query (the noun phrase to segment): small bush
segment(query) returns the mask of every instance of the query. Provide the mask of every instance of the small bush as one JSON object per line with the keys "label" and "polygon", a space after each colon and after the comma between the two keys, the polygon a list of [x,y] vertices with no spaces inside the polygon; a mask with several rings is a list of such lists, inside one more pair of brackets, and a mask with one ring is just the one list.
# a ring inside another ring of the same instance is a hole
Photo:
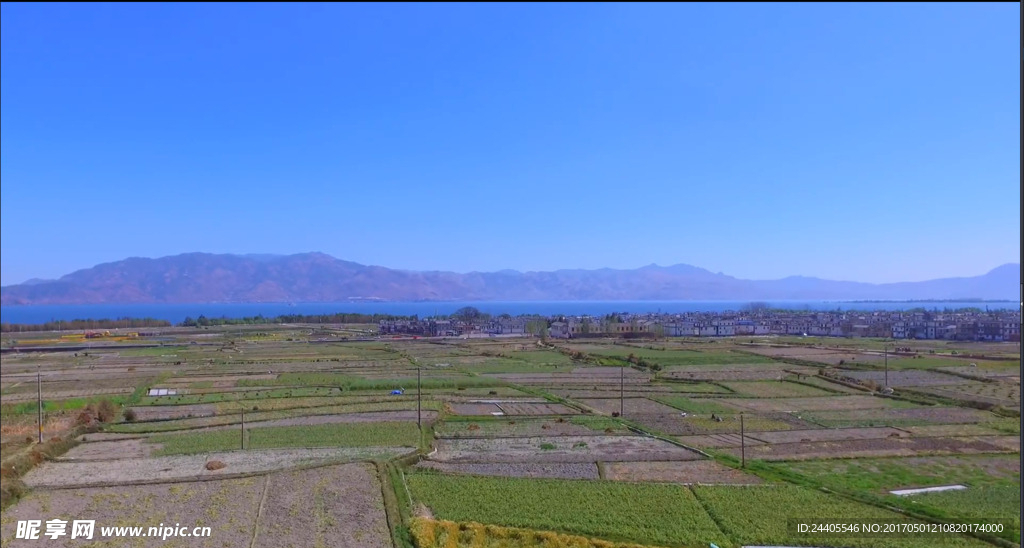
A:
{"label": "small bush", "polygon": [[133,422],[137,419],[137,415],[134,409],[130,408],[126,408],[123,414],[125,421],[129,422]]}
{"label": "small bush", "polygon": [[539,446],[541,450],[553,450],[557,447],[554,444],[550,443],[543,443]]}
{"label": "small bush", "polygon": [[108,423],[114,420],[117,415],[117,408],[114,403],[107,399],[103,399],[96,405],[96,416],[101,422]]}
{"label": "small bush", "polygon": [[205,465],[206,470],[213,471],[222,469],[226,467],[227,465],[221,461],[217,460],[210,460]]}
{"label": "small bush", "polygon": [[95,420],[95,416],[94,412],[91,407],[92,406],[88,406],[81,410],[76,417],[75,424],[79,426],[85,426],[93,424]]}

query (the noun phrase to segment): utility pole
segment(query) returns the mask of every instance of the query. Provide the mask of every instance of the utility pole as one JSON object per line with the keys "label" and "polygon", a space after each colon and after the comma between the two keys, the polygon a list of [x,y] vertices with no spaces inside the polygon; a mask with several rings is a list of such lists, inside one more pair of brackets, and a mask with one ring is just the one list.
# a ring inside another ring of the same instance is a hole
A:
{"label": "utility pole", "polygon": [[886,389],[889,386],[888,381],[888,377],[887,354],[887,348],[888,344],[883,346],[884,352],[885,373],[884,382],[885,380],[885,385]]}
{"label": "utility pole", "polygon": [[741,427],[741,431],[740,435],[741,439],[741,468],[745,468],[745,438],[744,419],[744,415],[741,411],[740,417]]}
{"label": "utility pole", "polygon": [[421,369],[417,364],[417,424],[418,428],[422,433],[421,414]]}
{"label": "utility pole", "polygon": [[621,418],[624,414],[624,373],[625,365],[620,370],[620,411],[619,415]]}
{"label": "utility pole", "polygon": [[244,451],[244,409],[245,408],[241,409],[241,431],[240,442],[240,446]]}
{"label": "utility pole", "polygon": [[38,439],[39,444],[43,442],[43,432],[42,409],[43,409],[41,397],[41,374],[37,369],[37,403]]}

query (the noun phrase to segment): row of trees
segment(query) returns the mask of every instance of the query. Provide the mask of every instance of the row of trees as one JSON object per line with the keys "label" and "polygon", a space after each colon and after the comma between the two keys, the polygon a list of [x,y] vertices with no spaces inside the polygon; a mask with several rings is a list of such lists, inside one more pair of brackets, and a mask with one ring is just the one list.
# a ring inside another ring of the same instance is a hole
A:
{"label": "row of trees", "polygon": [[119,319],[77,319],[69,321],[52,321],[39,324],[0,323],[0,332],[9,333],[43,331],[80,330],[104,330],[124,328],[141,328],[168,327],[172,325],[169,321],[150,318],[121,318]]}
{"label": "row of trees", "polygon": [[264,324],[375,324],[382,321],[417,320],[416,315],[370,314],[351,312],[339,312],[331,314],[283,314],[268,318],[262,314],[254,315],[244,318],[207,318],[205,314],[196,319],[189,317],[178,325],[184,327],[237,326],[254,326]]}

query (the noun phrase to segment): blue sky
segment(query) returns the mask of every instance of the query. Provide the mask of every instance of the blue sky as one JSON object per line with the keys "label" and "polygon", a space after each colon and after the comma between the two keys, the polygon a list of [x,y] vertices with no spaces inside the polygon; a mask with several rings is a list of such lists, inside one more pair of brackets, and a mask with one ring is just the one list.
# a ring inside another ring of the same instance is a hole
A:
{"label": "blue sky", "polygon": [[161,256],[185,252],[276,253],[319,251],[357,262],[409,269],[473,270],[632,267],[687,263],[747,279],[801,275],[872,282],[905,281],[978,274],[1020,257],[1020,4],[458,4],[412,5],[306,4],[3,4],[0,20],[0,219],[2,284],[61,274],[129,256]]}

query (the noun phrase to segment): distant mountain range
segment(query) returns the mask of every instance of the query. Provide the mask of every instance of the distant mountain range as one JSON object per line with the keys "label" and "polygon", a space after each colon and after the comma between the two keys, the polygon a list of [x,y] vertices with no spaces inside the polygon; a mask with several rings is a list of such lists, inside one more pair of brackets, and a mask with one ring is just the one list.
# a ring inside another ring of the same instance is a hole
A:
{"label": "distant mountain range", "polygon": [[421,301],[425,300],[454,301],[721,300],[951,300],[959,299],[1018,300],[1021,265],[1008,263],[980,276],[913,282],[874,284],[794,276],[776,280],[745,280],[684,264],[664,267],[651,265],[635,269],[560,270],[548,272],[521,272],[509,270],[488,273],[398,270],[340,260],[320,252],[289,255],[239,255],[190,253],[154,259],[131,258],[73,272],[56,280],[36,280],[0,288],[0,302],[4,305],[135,303],[270,302],[336,302],[354,300]]}

